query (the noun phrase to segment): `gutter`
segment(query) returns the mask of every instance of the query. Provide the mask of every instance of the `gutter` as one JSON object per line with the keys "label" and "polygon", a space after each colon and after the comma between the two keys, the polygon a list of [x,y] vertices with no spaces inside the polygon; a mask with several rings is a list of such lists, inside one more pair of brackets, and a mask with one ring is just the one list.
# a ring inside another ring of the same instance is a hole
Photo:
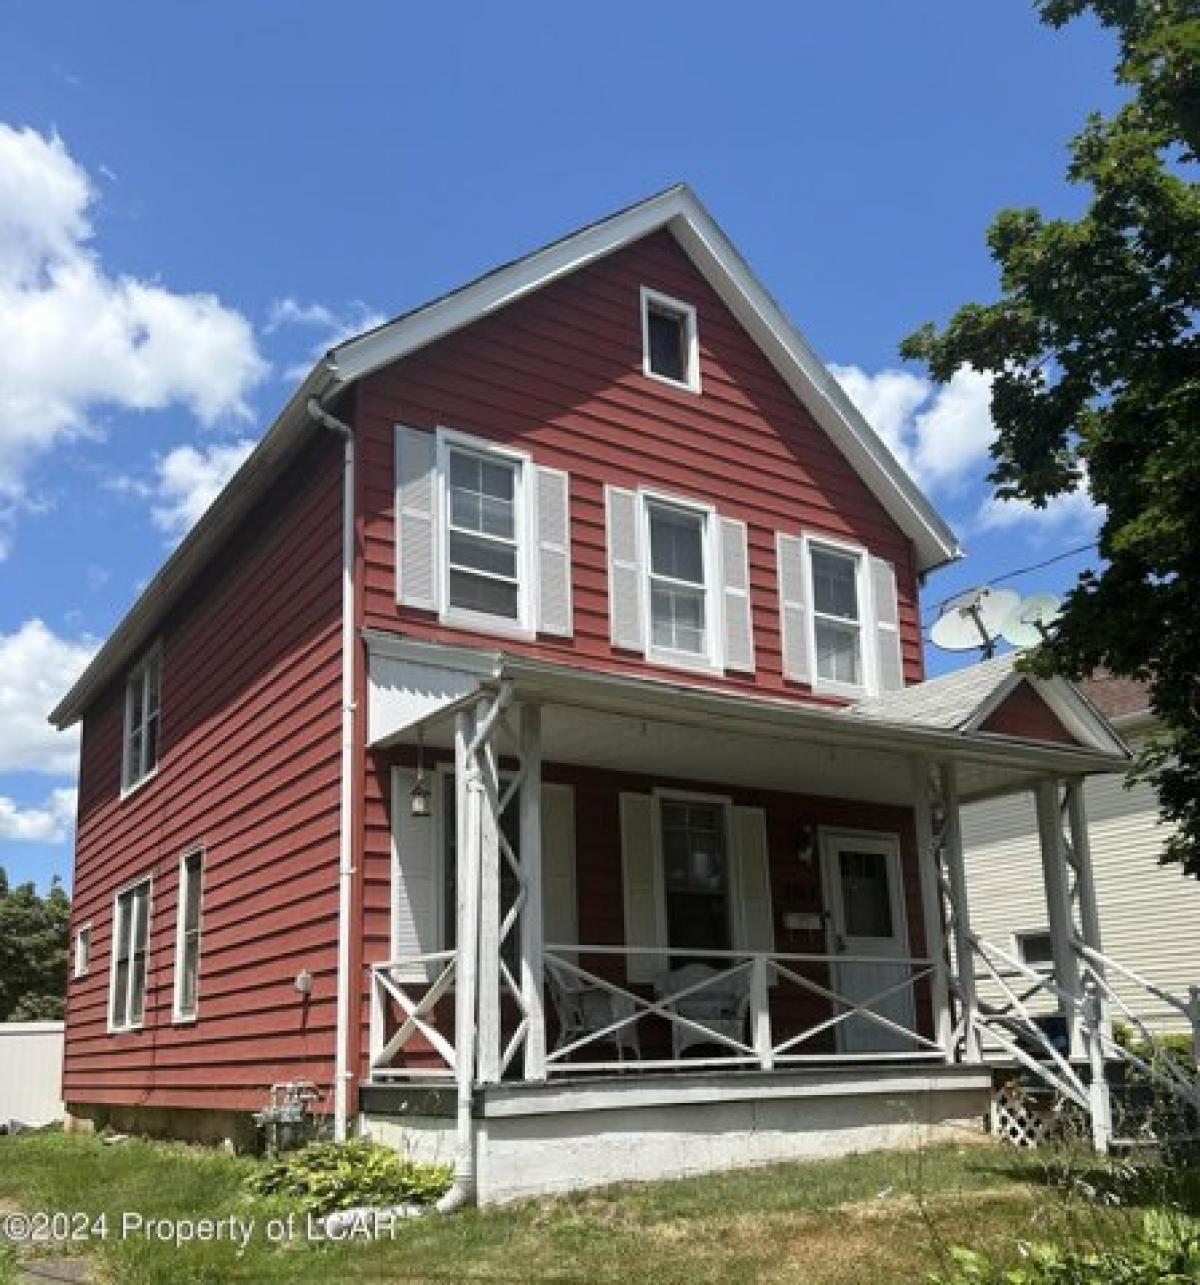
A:
{"label": "gutter", "polygon": [[349,1085],[352,1075],[349,1049],[351,996],[350,992],[353,879],[353,801],[355,674],[354,616],[355,604],[355,444],[352,428],[329,413],[315,396],[306,401],[306,413],[318,424],[343,440],[342,622],[341,643],[342,692],[339,827],[338,917],[334,1087],[334,1135],[339,1143],[347,1138]]}

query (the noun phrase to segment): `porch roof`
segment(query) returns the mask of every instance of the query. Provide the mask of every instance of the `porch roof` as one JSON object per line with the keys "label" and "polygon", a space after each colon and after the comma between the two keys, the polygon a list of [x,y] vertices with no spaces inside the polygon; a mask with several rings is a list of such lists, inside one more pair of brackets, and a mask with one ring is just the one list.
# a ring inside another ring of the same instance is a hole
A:
{"label": "porch roof", "polygon": [[[368,630],[369,672],[368,743],[375,749],[413,741],[419,729],[430,746],[451,744],[453,713],[502,681],[512,683],[515,699],[543,705],[543,747],[548,760],[630,772],[904,804],[911,799],[913,760],[957,764],[963,799],[1027,788],[1046,775],[1071,776],[1124,771],[1130,758],[1118,736],[1085,701],[1071,713],[1092,735],[1079,746],[1041,743],[979,730],[979,712],[1000,689],[1011,690],[1013,673],[994,662],[976,681],[975,716],[953,724],[947,711],[936,722],[875,705],[834,709],[677,683],[667,679],[582,669],[503,653],[425,643]],[[948,682],[943,678],[896,695],[905,695]],[[1068,697],[1054,688],[1053,696],[1067,709]]]}

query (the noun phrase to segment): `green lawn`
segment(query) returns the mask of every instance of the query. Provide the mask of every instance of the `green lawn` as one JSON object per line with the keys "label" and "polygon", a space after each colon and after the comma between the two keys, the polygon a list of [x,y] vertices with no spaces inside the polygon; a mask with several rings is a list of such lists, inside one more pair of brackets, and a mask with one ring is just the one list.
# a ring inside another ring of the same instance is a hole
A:
{"label": "green lawn", "polygon": [[[256,1162],[193,1147],[130,1141],[108,1147],[97,1139],[49,1133],[0,1139],[0,1210],[40,1210],[108,1216],[108,1238],[69,1247],[70,1254],[90,1256],[99,1281],[185,1285],[194,1282],[459,1282],[653,1282],[657,1285],[756,1282],[847,1283],[922,1282],[938,1268],[939,1242],[1010,1252],[1017,1238],[1055,1239],[1100,1218],[1048,1189],[1044,1162],[988,1146],[877,1154],[606,1191],[397,1225],[395,1240],[354,1245],[271,1244],[265,1236],[266,1219],[284,1214],[282,1207],[242,1195],[243,1177]],[[149,1218],[237,1218],[254,1221],[253,1237],[243,1252],[227,1240],[178,1248],[120,1229],[125,1211]],[[12,1252],[0,1248],[0,1283],[14,1274]]]}

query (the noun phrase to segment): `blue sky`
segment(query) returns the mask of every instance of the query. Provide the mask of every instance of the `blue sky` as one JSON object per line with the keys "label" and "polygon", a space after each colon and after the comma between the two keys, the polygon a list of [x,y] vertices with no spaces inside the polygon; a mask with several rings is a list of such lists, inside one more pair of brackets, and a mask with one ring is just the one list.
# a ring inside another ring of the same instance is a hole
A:
{"label": "blue sky", "polygon": [[[15,878],[69,877],[74,741],[45,731],[42,716],[282,403],[300,367],[342,333],[407,307],[681,178],[691,182],[779,300],[961,532],[971,556],[926,587],[927,614],[948,594],[1087,542],[1096,526],[1084,503],[1038,516],[988,507],[986,388],[966,375],[942,395],[896,357],[899,340],[917,325],[996,289],[983,231],[999,207],[1030,204],[1069,215],[1083,200],[1062,183],[1066,142],[1089,111],[1113,105],[1111,41],[1087,22],[1055,34],[1020,0],[844,1],[837,5],[392,5],[279,5],[21,5],[9,13],[0,55],[0,859]],[[1025,592],[1064,587],[1091,556],[1084,553],[1014,582]],[[931,655],[934,672],[958,661]]]}

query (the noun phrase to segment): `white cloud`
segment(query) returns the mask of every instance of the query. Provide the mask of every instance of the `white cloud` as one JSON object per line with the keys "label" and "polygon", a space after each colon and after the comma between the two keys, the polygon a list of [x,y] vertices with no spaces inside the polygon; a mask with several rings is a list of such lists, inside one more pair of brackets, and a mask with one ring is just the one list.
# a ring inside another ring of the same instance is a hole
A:
{"label": "white cloud", "polygon": [[175,448],[156,462],[154,482],[146,489],[154,498],[151,512],[155,524],[173,538],[181,538],[202,515],[254,448],[253,440],[242,439],[231,443],[200,447],[185,445]]}
{"label": "white cloud", "polygon": [[149,411],[180,404],[207,426],[224,417],[248,417],[248,392],[268,372],[247,319],[209,294],[178,294],[157,282],[110,274],[93,248],[90,212],[98,194],[87,172],[73,159],[60,138],[0,124],[0,521],[10,521],[23,501],[28,473],[34,461],[66,439],[100,434],[91,416],[102,408]]}
{"label": "white cloud", "polygon": [[56,788],[41,807],[22,808],[10,798],[0,795],[0,841],[59,843],[67,839],[74,830],[78,792],[73,788]]}
{"label": "white cloud", "polygon": [[89,662],[96,648],[90,640],[70,640],[58,636],[39,619],[31,619],[12,634],[0,634],[0,767],[0,771],[34,772],[72,777],[77,769],[78,738],[75,732],[59,733],[48,724],[47,715]]}
{"label": "white cloud", "polygon": [[906,370],[886,369],[871,375],[857,366],[832,365],[831,370],[848,395],[904,467],[920,485],[932,491],[954,493],[973,481],[982,481],[995,431],[990,416],[990,377],[963,366],[944,387]]}
{"label": "white cloud", "polygon": [[350,338],[384,323],[388,318],[359,299],[339,309],[317,302],[302,303],[292,296],[272,302],[264,332],[271,335],[288,328],[299,328],[317,332],[317,338],[306,349],[306,362],[293,364],[284,371],[285,378],[298,381],[306,376],[312,364],[331,348]]}
{"label": "white cloud", "polygon": [[1035,508],[1028,500],[1001,500],[992,496],[979,506],[973,524],[977,531],[999,531],[1025,528],[1046,536],[1063,534],[1080,535],[1093,535],[1104,521],[1105,509],[1093,501],[1085,480],[1077,490],[1055,497],[1042,509]]}

